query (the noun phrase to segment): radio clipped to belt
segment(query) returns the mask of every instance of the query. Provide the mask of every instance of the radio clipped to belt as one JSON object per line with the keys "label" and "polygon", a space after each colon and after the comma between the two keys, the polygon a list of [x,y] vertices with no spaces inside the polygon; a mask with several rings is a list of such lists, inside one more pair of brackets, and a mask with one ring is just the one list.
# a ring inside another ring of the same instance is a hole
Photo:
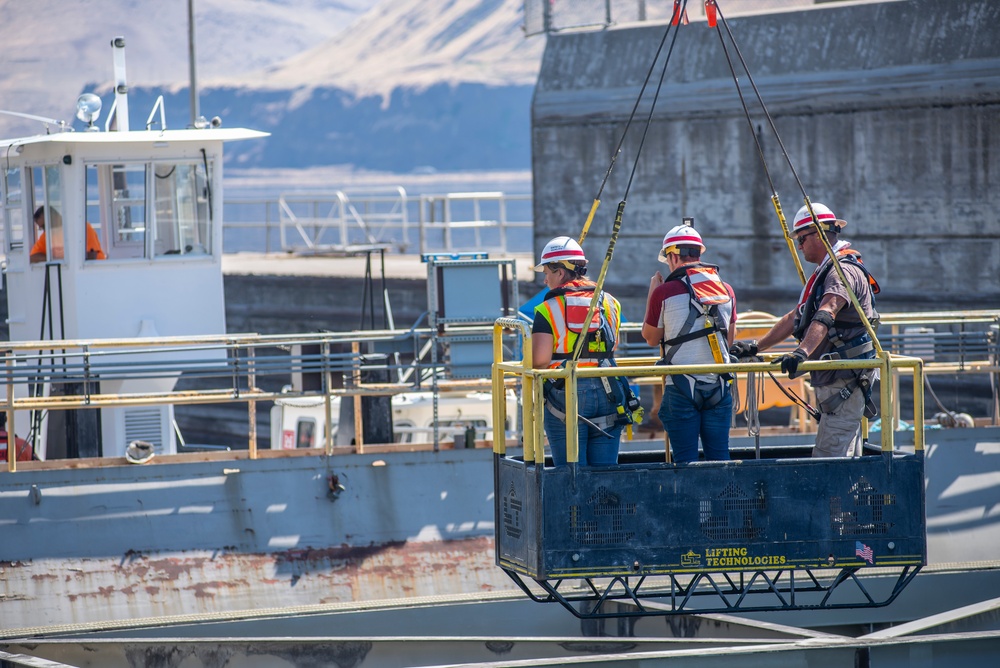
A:
{"label": "radio clipped to belt", "polygon": [[638,398],[632,390],[627,378],[622,376],[610,377],[602,376],[601,380],[605,391],[612,404],[616,406],[616,413],[615,425],[624,425],[627,437],[630,441],[633,435],[632,430],[632,424],[641,424],[644,414],[644,410]]}

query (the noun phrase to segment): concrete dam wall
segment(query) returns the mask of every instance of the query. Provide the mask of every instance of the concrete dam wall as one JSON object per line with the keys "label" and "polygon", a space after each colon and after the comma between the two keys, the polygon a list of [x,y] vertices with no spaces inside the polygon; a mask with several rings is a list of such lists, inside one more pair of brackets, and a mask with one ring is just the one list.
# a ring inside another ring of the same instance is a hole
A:
{"label": "concrete dam wall", "polygon": [[[809,199],[826,204],[849,223],[841,237],[853,243],[882,285],[878,306],[883,311],[1000,307],[1000,26],[1000,3],[990,0],[905,0],[824,5],[799,11],[733,18],[728,24]],[[641,319],[651,274],[664,266],[655,261],[664,233],[684,216],[693,216],[708,248],[703,260],[717,264],[736,291],[739,308],[785,313],[802,289],[771,201],[772,193],[717,33],[703,21],[680,26],[627,200],[621,231],[605,286],[623,301],[628,318]],[[560,234],[578,235],[609,166],[667,25],[644,24],[549,35],[532,107],[535,248]],[[584,246],[591,261],[603,260],[618,202],[623,198],[667,51],[668,40],[601,197],[602,203]],[[802,194],[730,45],[755,130],[788,222],[803,203]]]}

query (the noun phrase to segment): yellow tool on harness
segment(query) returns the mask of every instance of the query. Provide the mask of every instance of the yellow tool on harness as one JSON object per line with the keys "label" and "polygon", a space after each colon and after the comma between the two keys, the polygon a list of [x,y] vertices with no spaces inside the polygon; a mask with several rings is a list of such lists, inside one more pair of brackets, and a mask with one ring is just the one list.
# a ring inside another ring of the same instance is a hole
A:
{"label": "yellow tool on harness", "polygon": [[[717,335],[713,332],[707,336],[714,361],[718,364],[724,363],[729,360],[724,358],[720,347]],[[705,329],[715,328],[715,322],[713,317],[707,317],[705,323]]]}

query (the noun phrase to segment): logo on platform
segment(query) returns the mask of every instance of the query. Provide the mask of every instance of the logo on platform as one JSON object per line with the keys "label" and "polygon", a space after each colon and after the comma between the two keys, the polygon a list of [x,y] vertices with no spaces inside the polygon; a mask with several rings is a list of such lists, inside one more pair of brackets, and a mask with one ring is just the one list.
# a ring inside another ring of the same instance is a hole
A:
{"label": "logo on platform", "polygon": [[865,560],[870,564],[873,564],[874,557],[872,548],[859,541],[856,541],[855,555]]}
{"label": "logo on platform", "polygon": [[702,565],[702,555],[689,549],[687,553],[681,555],[681,566],[686,567],[694,567]]}

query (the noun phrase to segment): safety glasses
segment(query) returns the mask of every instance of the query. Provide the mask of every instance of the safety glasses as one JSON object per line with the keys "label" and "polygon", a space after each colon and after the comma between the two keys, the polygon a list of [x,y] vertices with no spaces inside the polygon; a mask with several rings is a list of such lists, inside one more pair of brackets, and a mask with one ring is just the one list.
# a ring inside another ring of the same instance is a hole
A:
{"label": "safety glasses", "polygon": [[804,245],[806,239],[817,234],[815,231],[810,233],[801,235],[795,239],[797,244],[801,249]]}

